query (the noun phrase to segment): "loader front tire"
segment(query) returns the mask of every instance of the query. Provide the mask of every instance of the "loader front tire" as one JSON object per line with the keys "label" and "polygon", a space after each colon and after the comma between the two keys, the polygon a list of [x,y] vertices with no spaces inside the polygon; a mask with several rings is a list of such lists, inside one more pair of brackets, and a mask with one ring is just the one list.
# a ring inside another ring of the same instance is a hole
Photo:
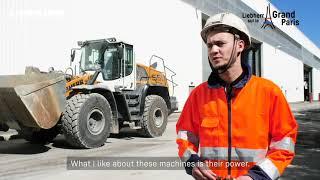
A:
{"label": "loader front tire", "polygon": [[161,136],[164,132],[166,128],[168,120],[168,111],[167,106],[164,100],[161,96],[155,95],[148,95],[145,100],[145,106],[143,115],[140,125],[141,123],[141,128],[139,131],[140,134],[145,137],[157,137]]}
{"label": "loader front tire", "polygon": [[96,93],[90,94],[77,94],[70,98],[67,102],[66,109],[62,117],[62,129],[68,143],[73,146],[79,148],[94,148],[99,147],[104,145],[110,132],[110,125],[112,117],[111,108],[109,103],[105,97],[101,95]]}

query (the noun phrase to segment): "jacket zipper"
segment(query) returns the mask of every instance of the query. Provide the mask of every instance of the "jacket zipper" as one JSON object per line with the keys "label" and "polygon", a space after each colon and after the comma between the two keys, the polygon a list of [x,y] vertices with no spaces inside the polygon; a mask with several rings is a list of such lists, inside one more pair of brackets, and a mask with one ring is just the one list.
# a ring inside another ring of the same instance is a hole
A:
{"label": "jacket zipper", "polygon": [[[232,112],[231,108],[232,104],[232,86],[228,85],[227,84],[226,91],[227,100],[228,112],[228,162],[230,165],[231,161],[232,141]],[[228,166],[228,176],[231,177],[231,166]]]}

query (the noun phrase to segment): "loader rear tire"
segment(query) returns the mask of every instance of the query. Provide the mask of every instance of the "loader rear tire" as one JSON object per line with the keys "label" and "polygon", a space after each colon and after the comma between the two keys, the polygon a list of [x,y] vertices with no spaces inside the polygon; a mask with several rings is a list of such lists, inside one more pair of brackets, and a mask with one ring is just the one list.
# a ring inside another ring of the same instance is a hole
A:
{"label": "loader rear tire", "polygon": [[104,145],[110,132],[110,125],[112,116],[110,104],[104,96],[96,93],[90,94],[77,94],[70,98],[67,102],[66,109],[62,117],[62,129],[68,143],[73,146],[79,148],[94,148],[99,147]]}
{"label": "loader rear tire", "polygon": [[33,144],[45,144],[52,141],[59,133],[59,130],[56,125],[52,128],[48,129],[38,129],[27,127],[21,127],[21,130],[18,130],[18,134],[23,138]]}
{"label": "loader rear tire", "polygon": [[145,137],[157,137],[161,136],[164,132],[166,128],[168,120],[168,111],[167,106],[164,100],[161,96],[155,95],[148,95],[145,100],[145,106],[143,115],[140,125],[141,123],[141,128],[139,131],[140,134]]}

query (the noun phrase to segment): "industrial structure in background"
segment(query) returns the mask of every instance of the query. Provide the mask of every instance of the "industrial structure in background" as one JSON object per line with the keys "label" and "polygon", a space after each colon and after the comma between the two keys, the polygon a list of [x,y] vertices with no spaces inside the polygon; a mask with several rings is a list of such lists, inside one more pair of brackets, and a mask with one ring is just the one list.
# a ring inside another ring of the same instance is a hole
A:
{"label": "industrial structure in background", "polygon": [[[153,55],[150,61],[150,66],[135,63],[133,45],[118,41],[114,38],[105,39],[78,42],[79,48],[71,49],[71,62],[74,61],[77,50],[81,51],[81,58],[79,62],[79,75],[76,69],[69,67],[65,73],[56,71],[51,67],[50,72],[45,73],[36,68],[28,67],[25,75],[16,75],[0,76],[0,130],[16,129],[22,137],[29,141],[36,143],[45,143],[51,141],[60,133],[64,134],[69,144],[75,147],[86,148],[94,148],[104,145],[110,133],[118,134],[121,128],[128,127],[135,129],[142,135],[146,137],[157,137],[162,135],[166,128],[169,114],[178,109],[176,98],[172,96],[176,85],[173,81],[174,71],[168,80],[166,73],[170,69],[164,65],[164,60],[157,56]],[[158,62],[152,63],[155,57],[162,62],[163,71],[156,70]],[[172,93],[168,91],[171,83]]]}

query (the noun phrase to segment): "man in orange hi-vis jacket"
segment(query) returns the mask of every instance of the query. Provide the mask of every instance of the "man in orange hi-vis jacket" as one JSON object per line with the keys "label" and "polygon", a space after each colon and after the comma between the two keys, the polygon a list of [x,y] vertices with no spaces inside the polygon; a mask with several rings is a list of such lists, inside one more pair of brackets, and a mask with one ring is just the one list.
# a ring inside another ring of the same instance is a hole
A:
{"label": "man in orange hi-vis jacket", "polygon": [[220,13],[209,18],[201,32],[201,36],[207,46],[210,65],[212,70],[207,82],[202,83],[192,91],[186,103],[176,126],[177,134],[178,153],[185,166],[187,173],[191,175],[196,179],[221,179],[256,180],[277,179],[291,162],[295,154],[294,149],[298,127],[295,119],[286,100],[279,87],[271,81],[252,75],[249,67],[241,61],[241,52],[251,45],[250,35],[244,22],[238,17],[230,13]]}

